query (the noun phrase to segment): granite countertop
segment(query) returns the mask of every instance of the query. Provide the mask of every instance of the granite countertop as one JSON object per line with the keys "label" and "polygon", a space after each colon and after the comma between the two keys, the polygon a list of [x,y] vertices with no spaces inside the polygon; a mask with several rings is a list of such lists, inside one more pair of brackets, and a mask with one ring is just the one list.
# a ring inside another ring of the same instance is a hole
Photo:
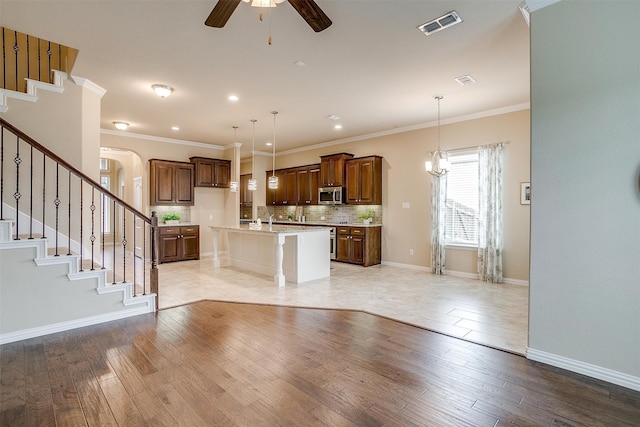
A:
{"label": "granite countertop", "polygon": [[199,224],[194,224],[185,222],[181,222],[177,224],[168,224],[160,222],[158,223],[158,227],[168,227],[187,226],[199,226]]}

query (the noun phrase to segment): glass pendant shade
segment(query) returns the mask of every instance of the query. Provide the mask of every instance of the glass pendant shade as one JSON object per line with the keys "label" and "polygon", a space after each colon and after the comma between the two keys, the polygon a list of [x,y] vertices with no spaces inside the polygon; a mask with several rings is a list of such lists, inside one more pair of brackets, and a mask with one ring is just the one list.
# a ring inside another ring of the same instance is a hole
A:
{"label": "glass pendant shade", "polygon": [[248,180],[248,190],[253,191],[257,190],[257,180],[252,178]]}
{"label": "glass pendant shade", "polygon": [[276,176],[270,176],[268,180],[268,188],[271,189],[277,189],[278,187],[278,177]]}
{"label": "glass pendant shade", "polygon": [[254,7],[276,7],[276,5],[283,2],[285,0],[242,0],[245,2],[251,2],[251,6]]}
{"label": "glass pendant shade", "polygon": [[231,181],[230,184],[230,191],[236,193],[234,192],[238,192],[239,188],[239,183],[236,181]]}

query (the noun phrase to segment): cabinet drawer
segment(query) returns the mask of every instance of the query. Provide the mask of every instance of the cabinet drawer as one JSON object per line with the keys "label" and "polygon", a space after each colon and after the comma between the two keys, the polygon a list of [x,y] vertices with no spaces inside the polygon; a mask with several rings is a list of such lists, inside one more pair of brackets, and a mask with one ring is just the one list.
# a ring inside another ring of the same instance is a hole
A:
{"label": "cabinet drawer", "polygon": [[189,233],[198,233],[199,231],[199,227],[195,226],[184,226],[182,227],[181,228],[181,232],[182,234]]}
{"label": "cabinet drawer", "polygon": [[364,235],[365,233],[365,228],[363,227],[351,227],[351,234],[354,235]]}
{"label": "cabinet drawer", "polygon": [[159,233],[162,237],[162,235],[167,235],[178,234],[180,233],[180,229],[179,225],[174,227],[159,227]]}
{"label": "cabinet drawer", "polygon": [[351,227],[338,227],[337,230],[337,234],[342,235],[346,234],[347,235],[351,234]]}

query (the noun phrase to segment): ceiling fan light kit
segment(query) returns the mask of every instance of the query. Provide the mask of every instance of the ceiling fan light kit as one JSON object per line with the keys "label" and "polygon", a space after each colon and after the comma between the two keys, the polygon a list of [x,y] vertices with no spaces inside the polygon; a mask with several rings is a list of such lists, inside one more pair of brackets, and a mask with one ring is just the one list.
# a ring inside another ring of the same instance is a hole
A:
{"label": "ceiling fan light kit", "polygon": [[248,3],[250,2],[252,7],[276,7],[278,3],[279,4],[285,1],[286,0],[242,0],[243,2]]}
{"label": "ceiling fan light kit", "polygon": [[[251,6],[258,7],[276,7],[277,4],[284,2],[284,0],[218,0],[215,6],[205,22],[206,26],[218,28],[223,28],[241,1],[247,2],[251,1]],[[332,25],[332,21],[328,17],[316,3],[314,0],[287,0],[291,5],[315,32],[320,32]]]}

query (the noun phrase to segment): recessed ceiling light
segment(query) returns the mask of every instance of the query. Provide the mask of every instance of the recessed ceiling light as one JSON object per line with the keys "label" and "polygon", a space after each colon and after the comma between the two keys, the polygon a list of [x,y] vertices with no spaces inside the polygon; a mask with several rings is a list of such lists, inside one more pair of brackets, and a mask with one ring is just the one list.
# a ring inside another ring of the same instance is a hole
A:
{"label": "recessed ceiling light", "polygon": [[266,142],[266,146],[272,146],[273,145],[272,142]]}
{"label": "recessed ceiling light", "polygon": [[334,130],[335,129],[337,130],[342,129],[342,125],[338,124],[334,126]]}
{"label": "recessed ceiling light", "polygon": [[156,94],[162,98],[166,98],[166,97],[170,96],[174,89],[171,87],[167,85],[159,84],[155,84],[151,86]]}
{"label": "recessed ceiling light", "polygon": [[339,116],[332,114],[333,115],[328,115],[327,118],[331,120],[339,120],[340,118]]}
{"label": "recessed ceiling light", "polygon": [[295,60],[297,61],[294,61],[294,65],[301,67],[303,67],[307,65],[303,62],[299,60]]}
{"label": "recessed ceiling light", "polygon": [[171,129],[175,131],[177,131],[181,129],[177,126],[172,126]]}
{"label": "recessed ceiling light", "polygon": [[128,128],[129,124],[130,123],[119,121],[114,121],[113,123],[117,130],[125,130]]}
{"label": "recessed ceiling light", "polygon": [[239,100],[239,97],[235,95],[230,95],[228,98],[229,101],[235,102]]}

